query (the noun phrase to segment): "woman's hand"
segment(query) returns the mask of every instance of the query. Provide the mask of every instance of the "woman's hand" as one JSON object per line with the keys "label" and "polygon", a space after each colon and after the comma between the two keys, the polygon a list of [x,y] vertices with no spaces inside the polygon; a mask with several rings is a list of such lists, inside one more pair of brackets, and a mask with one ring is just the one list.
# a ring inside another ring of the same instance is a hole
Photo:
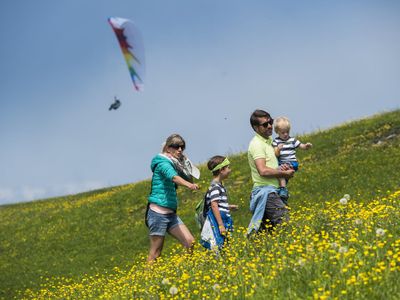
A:
{"label": "woman's hand", "polygon": [[200,187],[196,184],[192,183],[191,182],[188,186],[189,189],[192,190],[198,190],[199,188]]}
{"label": "woman's hand", "polygon": [[184,186],[190,189],[191,190],[198,190],[199,188],[200,187],[196,184],[190,182],[182,178],[181,176],[177,175],[173,177],[172,181],[177,184],[183,186]]}

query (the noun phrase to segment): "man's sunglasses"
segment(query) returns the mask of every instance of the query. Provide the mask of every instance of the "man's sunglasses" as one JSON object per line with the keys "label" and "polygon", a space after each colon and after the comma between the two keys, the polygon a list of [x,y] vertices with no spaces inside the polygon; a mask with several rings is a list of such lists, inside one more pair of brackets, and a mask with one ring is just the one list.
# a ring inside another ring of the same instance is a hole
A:
{"label": "man's sunglasses", "polygon": [[259,126],[263,126],[264,128],[268,128],[269,124],[270,125],[272,126],[274,121],[271,117],[269,120],[270,121],[264,122],[266,123],[259,124]]}
{"label": "man's sunglasses", "polygon": [[177,150],[180,148],[183,150],[181,151],[185,150],[185,145],[183,144],[171,144],[168,146]]}

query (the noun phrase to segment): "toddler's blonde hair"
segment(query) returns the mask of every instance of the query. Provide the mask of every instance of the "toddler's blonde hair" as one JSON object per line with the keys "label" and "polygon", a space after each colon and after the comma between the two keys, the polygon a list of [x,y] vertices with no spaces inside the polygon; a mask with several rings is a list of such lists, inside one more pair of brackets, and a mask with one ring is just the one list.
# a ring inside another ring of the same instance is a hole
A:
{"label": "toddler's blonde hair", "polygon": [[279,117],[275,119],[274,124],[274,130],[277,134],[278,133],[283,130],[285,130],[290,131],[291,125],[289,119],[285,117]]}

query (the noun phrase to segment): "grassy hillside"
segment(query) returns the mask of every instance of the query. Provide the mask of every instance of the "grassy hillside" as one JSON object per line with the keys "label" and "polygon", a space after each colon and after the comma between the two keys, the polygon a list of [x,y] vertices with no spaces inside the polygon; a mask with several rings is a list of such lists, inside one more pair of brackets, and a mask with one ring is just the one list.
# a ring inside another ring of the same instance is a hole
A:
{"label": "grassy hillside", "polygon": [[[136,275],[151,271],[161,273],[156,269],[132,273],[127,272],[133,265],[140,269],[140,263],[146,254],[148,245],[147,231],[143,219],[150,182],[144,181],[138,183],[76,195],[14,205],[0,206],[0,297],[9,298],[26,289],[37,291],[40,284],[53,281],[49,277],[59,277],[64,282],[86,282],[114,271],[115,280],[133,282]],[[290,233],[297,232],[320,234],[314,239],[320,239],[321,232],[332,234],[340,228],[337,222],[333,222],[330,213],[339,215],[342,211],[335,203],[345,194],[351,194],[352,210],[347,211],[342,224],[346,224],[354,211],[365,215],[383,202],[391,200],[390,206],[398,209],[383,213],[370,216],[371,230],[365,230],[365,245],[375,245],[375,235],[369,233],[384,224],[391,232],[390,242],[386,241],[385,257],[400,257],[399,248],[394,245],[400,238],[398,223],[399,200],[396,191],[400,190],[398,167],[400,163],[400,110],[357,121],[327,130],[300,137],[304,141],[313,142],[313,150],[299,152],[300,170],[289,183],[292,220],[278,236],[264,238],[257,242],[265,246],[254,250],[254,244],[241,240],[239,227],[246,227],[249,221],[248,202],[251,185],[246,154],[241,154],[231,157],[233,173],[225,183],[232,203],[237,204],[242,208],[233,216],[237,229],[236,237],[239,244],[243,243],[250,261],[244,262],[247,266],[251,264],[251,257],[276,246],[286,250],[286,245],[295,245],[300,238],[294,238]],[[301,273],[293,271],[293,267],[281,269],[268,286],[266,274],[271,272],[269,261],[254,260],[263,266],[255,271],[245,268],[232,258],[238,268],[235,272],[240,274],[241,282],[231,284],[238,287],[228,295],[232,297],[250,296],[261,299],[264,292],[279,290],[287,297],[300,298],[300,290],[306,297],[341,295],[331,283],[320,286],[302,282]],[[202,166],[202,177],[199,183],[202,191],[193,192],[179,188],[179,196],[181,200],[179,211],[181,217],[197,237],[198,232],[193,219],[194,205],[206,190],[211,176]],[[311,282],[319,278],[333,266],[324,261],[319,264],[317,259],[330,259],[313,253],[318,262],[310,264],[307,275]],[[392,287],[388,291],[400,295],[397,279],[399,271],[395,269],[384,278],[387,283],[366,285],[372,291],[378,292],[380,287]],[[171,249],[175,255],[182,256],[182,250],[173,248],[174,241],[168,239],[165,251],[165,257]],[[193,261],[189,257],[177,272],[182,278],[186,268],[193,268]],[[251,277],[263,282],[263,287],[252,287],[255,283],[248,280],[248,274],[255,272]],[[104,296],[107,285],[98,283],[99,288],[95,297]],[[280,278],[293,284],[291,289],[274,282]],[[301,255],[292,259],[298,262],[302,258],[306,263],[310,257]],[[315,246],[316,241],[301,238],[305,244]],[[212,290],[220,296],[225,286]],[[85,293],[82,289],[75,297],[82,298]],[[133,285],[124,297],[132,296]],[[330,252],[322,246],[318,253]],[[231,247],[242,253],[236,243]],[[328,286],[331,294],[323,294]],[[347,239],[340,237],[338,245]],[[358,248],[347,245],[347,250]],[[26,292],[26,296],[39,295]],[[209,271],[210,267],[205,266],[203,271]],[[186,280],[193,282],[189,274]],[[199,249],[198,255],[205,255]],[[284,257],[292,255],[288,251]],[[183,297],[189,294],[177,294]],[[141,297],[147,296],[138,292]],[[57,296],[66,297],[63,293]]]}

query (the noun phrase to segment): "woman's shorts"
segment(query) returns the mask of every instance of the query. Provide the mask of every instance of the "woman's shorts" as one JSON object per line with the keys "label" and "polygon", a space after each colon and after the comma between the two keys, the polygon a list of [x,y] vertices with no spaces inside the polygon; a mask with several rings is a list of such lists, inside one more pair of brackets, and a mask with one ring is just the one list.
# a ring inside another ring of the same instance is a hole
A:
{"label": "woman's shorts", "polygon": [[165,236],[167,232],[168,232],[173,228],[178,225],[183,224],[182,220],[178,217],[176,213],[165,214],[161,214],[153,211],[154,210],[149,209],[148,211],[147,218],[148,227],[150,232],[149,233],[150,236]]}

